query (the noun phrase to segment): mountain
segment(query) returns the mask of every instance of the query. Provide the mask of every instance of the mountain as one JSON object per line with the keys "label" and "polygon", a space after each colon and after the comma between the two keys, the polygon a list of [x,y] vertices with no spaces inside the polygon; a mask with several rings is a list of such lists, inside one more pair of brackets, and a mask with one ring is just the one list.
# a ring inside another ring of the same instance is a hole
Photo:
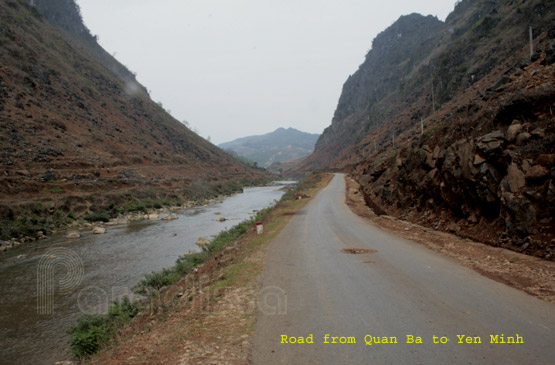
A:
{"label": "mountain", "polygon": [[256,163],[260,166],[267,167],[276,162],[284,162],[300,158],[311,154],[314,149],[314,146],[319,136],[318,134],[311,134],[297,130],[293,128],[280,128],[268,134],[252,136],[237,139],[233,141],[220,144],[219,147],[225,150],[232,151],[245,158]]}
{"label": "mountain", "polygon": [[[487,243],[550,259],[555,259],[555,164],[555,120],[552,112],[555,95],[554,75],[555,47],[555,2],[543,0],[462,0],[456,4],[453,12],[442,22],[433,17],[414,14],[403,16],[375,38],[363,64],[345,83],[331,124],[318,140],[313,154],[305,159],[297,170],[336,169],[350,172],[358,181],[367,202],[378,214],[387,214],[473,238]],[[530,49],[530,31],[533,39],[532,53]]]}
{"label": "mountain", "polygon": [[203,198],[237,190],[242,186],[266,177],[263,172],[250,168],[194,133],[151,100],[146,89],[137,82],[133,73],[102,49],[84,25],[77,4],[72,0],[6,0],[0,2],[0,115],[0,238],[4,239],[52,229],[57,225],[89,212],[106,211],[112,216],[139,199],[173,201]]}

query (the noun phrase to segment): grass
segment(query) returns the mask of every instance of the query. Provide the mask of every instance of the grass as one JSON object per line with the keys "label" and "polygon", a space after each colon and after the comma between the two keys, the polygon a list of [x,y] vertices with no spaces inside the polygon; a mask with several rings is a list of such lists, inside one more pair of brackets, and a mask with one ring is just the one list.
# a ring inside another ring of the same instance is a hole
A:
{"label": "grass", "polygon": [[242,271],[246,269],[247,263],[238,263],[227,267],[223,270],[223,274],[226,279],[218,281],[211,286],[212,289],[219,289],[231,286],[237,281],[238,277]]}
{"label": "grass", "polygon": [[55,194],[61,194],[66,192],[66,191],[63,187],[57,186],[53,186],[55,187],[47,187],[43,188],[43,191]]}
{"label": "grass", "polygon": [[221,232],[218,236],[214,238],[208,246],[203,251],[182,256],[177,260],[175,265],[157,272],[153,272],[149,274],[135,286],[134,291],[138,294],[149,296],[155,295],[162,288],[177,283],[180,279],[220,251],[228,244],[234,241],[247,231],[254,223],[263,219],[269,212],[273,208],[268,208],[261,211],[254,217],[236,225],[226,231]]}

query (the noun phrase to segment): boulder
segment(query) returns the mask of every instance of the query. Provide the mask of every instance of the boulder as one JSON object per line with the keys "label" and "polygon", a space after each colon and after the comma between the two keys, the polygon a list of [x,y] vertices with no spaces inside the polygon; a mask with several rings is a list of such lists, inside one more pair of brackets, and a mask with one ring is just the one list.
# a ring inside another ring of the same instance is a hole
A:
{"label": "boulder", "polygon": [[516,196],[515,194],[509,193],[503,193],[503,199],[505,203],[505,207],[510,213],[512,219],[506,220],[507,227],[511,227],[511,230],[515,230],[521,234],[530,234],[536,222],[536,210],[530,201],[525,198]]}
{"label": "boulder", "polygon": [[159,215],[157,214],[149,214],[147,217],[148,220],[157,220],[159,217]]}
{"label": "boulder", "polygon": [[77,231],[68,231],[66,234],[66,238],[71,239],[77,239],[81,237],[80,233]]}
{"label": "boulder", "polygon": [[116,220],[116,223],[119,225],[125,225],[129,223],[129,219],[126,217],[121,217]]}
{"label": "boulder", "polygon": [[532,167],[533,161],[529,159],[524,159],[521,166],[524,173],[527,173],[530,169]]}
{"label": "boulder", "polygon": [[433,151],[433,156],[432,156],[434,160],[438,160],[438,159],[440,156],[440,147],[438,146],[436,146]]}
{"label": "boulder", "polygon": [[439,174],[439,169],[435,168],[431,170],[424,176],[424,178],[419,180],[418,183],[418,188],[423,189],[432,189],[432,185],[437,181],[437,178]]}
{"label": "boulder", "polygon": [[554,154],[542,154],[536,159],[536,163],[543,166],[547,167],[551,167],[554,163]]}
{"label": "boulder", "polygon": [[546,167],[539,165],[535,165],[529,169],[525,176],[527,180],[533,181],[537,181],[541,180],[548,175],[549,175],[549,171]]}
{"label": "boulder", "polygon": [[530,133],[524,132],[521,133],[517,135],[516,141],[517,145],[522,145],[527,142],[530,138],[531,137]]}
{"label": "boulder", "polygon": [[456,232],[460,231],[460,229],[459,225],[454,222],[451,222],[447,227],[446,229],[450,232],[456,233]]}
{"label": "boulder", "polygon": [[521,172],[517,165],[513,162],[508,168],[506,177],[502,180],[502,187],[505,191],[516,192],[521,188],[525,186],[525,176],[523,172]]}
{"label": "boulder", "polygon": [[541,128],[538,128],[531,132],[531,135],[535,137],[541,138],[545,137],[545,130]]}
{"label": "boulder", "polygon": [[179,217],[177,215],[173,214],[169,215],[167,215],[162,217],[162,220],[169,221],[173,220],[177,220]]}
{"label": "boulder", "polygon": [[487,154],[493,153],[495,151],[500,151],[505,139],[504,133],[500,130],[495,131],[487,134],[481,137],[477,143],[477,147],[482,151]]}
{"label": "boulder", "polygon": [[521,132],[522,128],[522,124],[518,123],[510,126],[509,127],[507,130],[506,137],[507,141],[512,142],[516,139],[517,135]]}
{"label": "boulder", "polygon": [[436,161],[433,157],[433,153],[431,152],[427,152],[426,155],[425,162],[426,166],[430,168],[431,169],[435,168]]}
{"label": "boulder", "polygon": [[92,229],[92,233],[95,234],[102,234],[106,233],[106,228],[100,227],[95,227]]}
{"label": "boulder", "polygon": [[477,153],[476,155],[475,153],[473,164],[475,165],[479,165],[485,162],[487,160],[481,154]]}
{"label": "boulder", "polygon": [[210,243],[211,242],[207,239],[203,237],[201,237],[197,240],[196,245],[200,247],[204,250]]}

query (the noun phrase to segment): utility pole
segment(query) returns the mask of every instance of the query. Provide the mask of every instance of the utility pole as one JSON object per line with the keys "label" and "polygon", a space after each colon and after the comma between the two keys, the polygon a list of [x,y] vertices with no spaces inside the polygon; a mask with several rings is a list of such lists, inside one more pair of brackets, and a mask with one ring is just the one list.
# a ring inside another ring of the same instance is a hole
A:
{"label": "utility pole", "polygon": [[533,30],[531,25],[529,28],[530,50],[530,59],[532,59],[534,51],[533,48]]}
{"label": "utility pole", "polygon": [[395,132],[393,132],[392,137],[392,143],[394,149],[395,147]]}
{"label": "utility pole", "polygon": [[424,133],[424,131],[423,120],[421,116],[420,123],[421,131],[421,135],[425,134]]}
{"label": "utility pole", "polygon": [[432,75],[431,82],[431,91],[432,101],[433,111],[434,113],[436,109],[435,108],[435,99],[434,90],[433,77]]}

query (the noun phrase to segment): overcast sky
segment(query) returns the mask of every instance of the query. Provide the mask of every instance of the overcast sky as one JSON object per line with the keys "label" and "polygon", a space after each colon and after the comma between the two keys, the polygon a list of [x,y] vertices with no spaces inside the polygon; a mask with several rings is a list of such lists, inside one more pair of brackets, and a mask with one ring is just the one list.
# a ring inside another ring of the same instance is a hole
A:
{"label": "overcast sky", "polygon": [[279,127],[292,127],[312,133],[320,133],[330,124],[344,81],[357,70],[371,46],[373,38],[401,16],[415,12],[434,15],[443,20],[453,10],[455,0],[246,0],[77,0],[87,27],[99,37],[99,43],[138,76],[138,80],[149,90],[154,101],[159,102],[178,120],[187,120],[204,137],[210,137],[215,144],[250,135],[268,133]]}

